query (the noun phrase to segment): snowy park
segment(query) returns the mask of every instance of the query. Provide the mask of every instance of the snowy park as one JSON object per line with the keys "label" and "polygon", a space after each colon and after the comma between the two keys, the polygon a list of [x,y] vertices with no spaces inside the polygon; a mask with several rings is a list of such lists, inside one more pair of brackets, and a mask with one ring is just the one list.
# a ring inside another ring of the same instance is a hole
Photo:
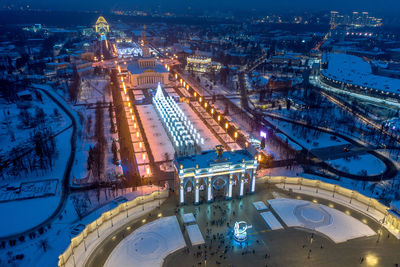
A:
{"label": "snowy park", "polygon": [[[308,131],[302,127],[291,123],[275,119],[275,120],[268,117],[265,117],[268,121],[277,126],[284,134],[297,141],[299,144],[307,149],[313,149],[326,147],[340,145],[344,145],[349,143],[342,139],[336,137],[330,134],[319,131],[309,130]],[[296,146],[295,148],[297,151],[298,149]]]}
{"label": "snowy park", "polygon": [[351,174],[360,175],[376,175],[380,174],[384,172],[386,168],[385,164],[378,158],[370,154],[362,154],[364,155],[359,155],[351,157],[338,159],[327,161],[330,165],[337,169]]}

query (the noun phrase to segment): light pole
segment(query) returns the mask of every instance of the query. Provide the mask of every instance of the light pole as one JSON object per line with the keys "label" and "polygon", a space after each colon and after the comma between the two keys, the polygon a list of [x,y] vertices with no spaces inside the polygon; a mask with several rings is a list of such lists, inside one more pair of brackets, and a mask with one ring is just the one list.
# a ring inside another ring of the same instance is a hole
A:
{"label": "light pole", "polygon": [[98,227],[98,223],[96,218],[96,229],[98,237],[99,238],[100,237]]}
{"label": "light pole", "polygon": [[144,199],[143,186],[143,182],[141,186],[142,196],[142,211],[144,211]]}
{"label": "light pole", "polygon": [[160,210],[160,181],[158,181],[158,207]]}

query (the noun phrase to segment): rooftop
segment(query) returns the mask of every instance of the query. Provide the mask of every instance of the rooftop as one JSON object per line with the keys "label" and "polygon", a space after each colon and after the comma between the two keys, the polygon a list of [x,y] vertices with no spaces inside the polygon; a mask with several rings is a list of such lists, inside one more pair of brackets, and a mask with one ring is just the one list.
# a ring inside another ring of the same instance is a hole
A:
{"label": "rooftop", "polygon": [[182,165],[183,169],[194,168],[198,165],[198,168],[207,168],[213,165],[222,164],[229,164],[233,165],[242,163],[243,160],[247,161],[255,159],[247,150],[227,151],[223,152],[222,157],[217,160],[217,155],[216,150],[207,150],[209,151],[204,151],[200,154],[188,156],[181,156],[175,158],[175,164],[179,170],[178,166]]}
{"label": "rooftop", "polygon": [[363,58],[351,55],[346,54],[334,53],[328,53],[325,59],[328,61],[328,69],[322,70],[322,74],[332,79],[337,80],[359,86],[366,87],[387,92],[400,93],[400,79],[396,79],[372,74],[370,63],[364,60]]}
{"label": "rooftop", "polygon": [[130,64],[127,68],[130,73],[135,74],[140,74],[145,72],[146,71],[151,69],[152,70],[155,72],[160,73],[166,73],[168,72],[163,65],[156,63],[155,67],[151,67],[141,68],[138,66],[137,62]]}

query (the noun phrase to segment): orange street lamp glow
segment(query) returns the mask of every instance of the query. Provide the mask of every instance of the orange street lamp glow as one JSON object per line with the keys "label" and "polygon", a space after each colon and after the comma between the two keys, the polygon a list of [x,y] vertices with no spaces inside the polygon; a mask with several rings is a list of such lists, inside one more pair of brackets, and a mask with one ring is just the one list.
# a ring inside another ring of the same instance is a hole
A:
{"label": "orange street lamp glow", "polygon": [[197,93],[195,92],[194,91],[194,96],[197,97]]}
{"label": "orange street lamp glow", "polygon": [[123,83],[123,77],[121,75],[121,80]]}
{"label": "orange street lamp glow", "polygon": [[142,142],[140,142],[139,145],[140,148],[142,148]]}
{"label": "orange street lamp glow", "polygon": [[258,156],[258,161],[261,161],[262,158],[260,153]]}
{"label": "orange street lamp glow", "polygon": [[126,101],[129,101],[129,96],[127,96],[126,99]]}
{"label": "orange street lamp glow", "polygon": [[181,78],[180,81],[181,85],[183,81]]}
{"label": "orange street lamp glow", "polygon": [[186,89],[189,90],[189,85],[188,86],[187,84]]}
{"label": "orange street lamp glow", "polygon": [[132,120],[136,120],[134,118],[134,115],[132,115],[131,119],[132,117]]}
{"label": "orange street lamp glow", "polygon": [[237,138],[238,134],[236,131],[234,134],[234,138]]}
{"label": "orange street lamp glow", "polygon": [[119,73],[121,73],[121,69],[119,65],[118,68]]}
{"label": "orange street lamp glow", "polygon": [[208,105],[208,104],[209,103],[205,103],[204,105],[206,109]]}
{"label": "orange street lamp glow", "polygon": [[130,109],[130,113],[132,114],[133,113],[133,109],[131,107]]}
{"label": "orange street lamp glow", "polygon": [[225,123],[225,129],[228,129],[229,126],[228,123]]}
{"label": "orange street lamp glow", "polygon": [[200,97],[199,100],[200,104],[202,101],[202,97]]}
{"label": "orange street lamp glow", "polygon": [[136,134],[136,137],[139,138],[139,130]]}
{"label": "orange street lamp glow", "polygon": [[137,124],[135,122],[134,124],[134,128],[136,129],[137,128]]}
{"label": "orange street lamp glow", "polygon": [[130,101],[129,103],[128,101],[128,107],[132,106],[131,105]]}
{"label": "orange street lamp glow", "polygon": [[221,120],[221,116],[219,114],[217,118],[218,120],[219,122]]}
{"label": "orange street lamp glow", "polygon": [[211,112],[211,114],[214,114],[214,109],[212,107]]}
{"label": "orange street lamp glow", "polygon": [[147,159],[146,158],[146,156],[144,152],[142,155],[143,160]]}
{"label": "orange street lamp glow", "polygon": [[150,174],[150,170],[148,166],[146,169],[147,176],[148,175]]}
{"label": "orange street lamp glow", "polygon": [[176,73],[175,76],[176,80],[178,77],[178,75]]}

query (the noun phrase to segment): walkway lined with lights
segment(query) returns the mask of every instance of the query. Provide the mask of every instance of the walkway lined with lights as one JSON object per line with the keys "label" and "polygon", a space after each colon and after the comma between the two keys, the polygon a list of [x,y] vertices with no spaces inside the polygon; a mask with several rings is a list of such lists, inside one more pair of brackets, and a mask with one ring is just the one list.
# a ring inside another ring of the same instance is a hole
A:
{"label": "walkway lined with lights", "polygon": [[[132,147],[135,154],[136,162],[138,166],[138,170],[141,177],[150,177],[152,172],[150,166],[150,158],[143,139],[143,134],[140,129],[138,119],[135,115],[134,108],[128,93],[126,85],[124,81],[124,77],[120,75],[121,87],[122,85],[121,95],[123,102],[130,133]],[[121,68],[118,64],[117,69],[119,74],[121,75]]]}

